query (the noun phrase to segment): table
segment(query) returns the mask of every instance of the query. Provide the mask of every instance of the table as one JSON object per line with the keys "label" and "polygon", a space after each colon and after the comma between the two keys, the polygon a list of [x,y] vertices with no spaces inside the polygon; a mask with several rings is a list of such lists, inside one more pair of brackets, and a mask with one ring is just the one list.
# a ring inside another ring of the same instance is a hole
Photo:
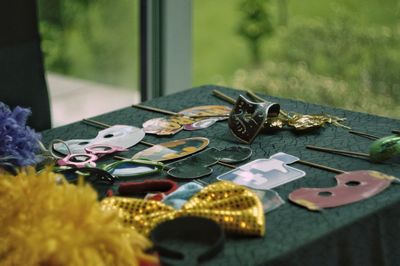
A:
{"label": "table", "polygon": [[[234,236],[228,236],[224,250],[204,265],[400,265],[400,185],[392,185],[381,194],[361,202],[321,212],[311,212],[287,201],[287,197],[290,192],[301,187],[330,187],[336,184],[332,173],[297,164],[292,165],[303,170],[307,176],[275,189],[287,202],[282,207],[266,215],[266,234],[263,238]],[[349,134],[346,129],[329,126],[315,132],[304,134],[296,134],[289,130],[281,130],[271,135],[260,134],[250,146],[254,151],[252,159],[267,158],[274,153],[282,151],[299,157],[303,159],[345,170],[371,169],[399,176],[400,165],[380,164],[372,164],[367,161],[313,151],[304,149],[306,144],[334,147],[341,149],[368,152],[370,140]],[[353,112],[291,100],[261,95],[267,100],[280,103],[282,109],[304,113],[326,113],[348,118],[347,124],[356,130],[372,133],[379,136],[389,135],[392,129],[400,129],[400,121],[358,112]],[[214,86],[203,86],[182,92],[148,101],[143,104],[173,111],[177,111],[197,105],[208,105],[213,104],[230,105],[212,95],[212,90],[217,89],[234,98],[238,96],[240,91]],[[174,139],[201,136],[210,138],[210,147],[221,148],[238,144],[230,133],[226,122],[219,122],[210,128],[198,131],[183,131],[171,137],[146,136],[145,141],[159,143]],[[123,109],[95,117],[99,121],[110,124],[125,124],[140,127],[143,122],[151,118],[164,116],[153,112],[128,107]],[[43,136],[45,144],[54,138],[70,139],[96,136],[98,129],[78,122],[69,125],[44,131]],[[214,182],[216,176],[230,169],[215,165],[213,174],[203,179],[207,182]],[[129,154],[133,154],[147,147],[139,144],[129,150]],[[97,188],[101,194],[104,188]]]}

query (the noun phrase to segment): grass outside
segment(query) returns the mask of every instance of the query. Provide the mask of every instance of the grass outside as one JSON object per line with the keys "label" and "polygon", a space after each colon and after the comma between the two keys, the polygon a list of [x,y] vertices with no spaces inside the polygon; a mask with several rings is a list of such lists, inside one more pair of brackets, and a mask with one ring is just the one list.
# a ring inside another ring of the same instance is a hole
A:
{"label": "grass outside", "polygon": [[[244,39],[239,36],[237,29],[244,13],[239,7],[242,0],[193,0],[193,86],[208,84],[217,84],[260,91],[276,96],[287,97],[317,103],[393,117],[400,118],[400,110],[397,103],[400,99],[400,29],[399,17],[400,3],[396,0],[334,0],[329,2],[317,0],[268,0],[268,10],[275,29],[274,34],[262,43],[261,64],[256,65],[252,64],[249,49]],[[44,50],[47,69],[50,71],[123,87],[135,87],[138,82],[138,0],[122,0],[117,3],[101,0],[39,0],[39,7],[41,22],[42,46]],[[278,25],[282,20],[280,4],[287,2],[287,26]]]}
{"label": "grass outside", "polygon": [[[287,18],[287,27],[277,27],[272,38],[264,40],[262,48],[263,63],[257,66],[251,65],[250,56],[245,41],[237,34],[236,29],[242,14],[238,7],[241,0],[212,1],[208,0],[194,0],[193,58],[194,64],[194,85],[215,83],[233,87],[250,89],[277,96],[299,99],[311,102],[335,106],[353,110],[400,118],[400,108],[397,103],[400,99],[400,81],[396,78],[400,70],[400,45],[396,44],[399,38],[399,2],[392,0],[383,2],[375,0],[337,0],[329,3],[315,0],[295,1],[288,0]],[[270,0],[269,10],[275,22],[279,20],[277,1]]]}

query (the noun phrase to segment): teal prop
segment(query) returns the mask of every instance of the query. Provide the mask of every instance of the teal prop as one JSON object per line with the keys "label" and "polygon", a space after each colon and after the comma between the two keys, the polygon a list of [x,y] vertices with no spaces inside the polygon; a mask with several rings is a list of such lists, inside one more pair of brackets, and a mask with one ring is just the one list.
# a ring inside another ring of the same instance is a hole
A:
{"label": "teal prop", "polygon": [[106,165],[101,168],[114,176],[121,177],[126,177],[139,176],[143,175],[156,173],[162,171],[164,165],[163,163],[146,160],[142,160],[138,159],[134,160],[128,159],[123,160],[115,162]]}
{"label": "teal prop", "polygon": [[381,138],[373,142],[370,147],[369,152],[371,161],[376,162],[380,162],[388,160],[394,160],[399,161],[400,159],[400,136],[398,135],[393,135],[382,138]]}
{"label": "teal prop", "polygon": [[184,179],[193,179],[202,177],[210,174],[214,171],[210,166],[222,162],[224,166],[226,162],[227,163],[238,163],[247,159],[251,156],[252,150],[247,147],[243,147],[238,146],[234,147],[228,147],[220,150],[215,148],[210,148],[204,151],[191,156],[185,159],[172,163],[168,165],[169,169],[167,174],[175,178]]}
{"label": "teal prop", "polygon": [[357,135],[363,136],[367,136],[371,139],[376,139],[370,146],[368,155],[367,153],[335,149],[332,148],[309,145],[305,146],[309,149],[325,152],[347,156],[358,158],[367,159],[371,161],[376,163],[388,161],[396,162],[400,162],[400,135],[393,135],[381,138],[366,134],[361,135],[358,131]]}

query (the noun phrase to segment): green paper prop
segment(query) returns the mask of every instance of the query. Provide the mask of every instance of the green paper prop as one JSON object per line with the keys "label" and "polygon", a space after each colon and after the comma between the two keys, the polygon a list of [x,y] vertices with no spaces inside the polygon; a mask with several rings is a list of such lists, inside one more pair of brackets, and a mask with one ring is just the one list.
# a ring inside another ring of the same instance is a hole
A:
{"label": "green paper prop", "polygon": [[209,167],[219,162],[226,163],[238,163],[243,161],[247,159],[251,156],[252,152],[251,148],[235,146],[219,150],[215,148],[210,148],[200,153],[193,155],[188,158],[168,165],[169,169],[167,172],[167,174],[175,178],[184,179],[193,179],[202,177],[211,174],[213,171],[213,169]]}
{"label": "green paper prop", "polygon": [[371,144],[369,150],[369,154],[360,152],[349,151],[316,146],[310,145],[305,146],[309,149],[325,152],[346,156],[365,159],[369,160],[375,163],[379,163],[387,161],[396,162],[400,162],[400,135],[393,135],[377,139]]}

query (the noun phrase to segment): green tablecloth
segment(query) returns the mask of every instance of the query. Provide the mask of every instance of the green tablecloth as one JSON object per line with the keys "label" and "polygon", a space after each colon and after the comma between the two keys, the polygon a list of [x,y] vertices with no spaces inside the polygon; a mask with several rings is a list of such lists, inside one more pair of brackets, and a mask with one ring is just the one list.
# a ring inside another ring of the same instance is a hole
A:
{"label": "green tablecloth", "polygon": [[[382,193],[370,199],[344,207],[326,210],[321,213],[312,212],[288,202],[278,209],[266,215],[266,235],[260,238],[229,236],[222,252],[205,265],[400,265],[400,185],[393,185]],[[304,145],[310,144],[333,147],[357,151],[368,152],[370,140],[349,134],[346,129],[331,126],[327,126],[319,131],[307,134],[296,134],[289,130],[282,130],[270,135],[259,135],[250,146],[254,151],[252,159],[266,158],[277,152],[285,152],[313,162],[320,163],[344,170],[352,170],[369,169],[399,176],[400,165],[372,164],[367,161],[307,150]],[[357,112],[353,112],[286,99],[264,96],[267,100],[280,103],[282,109],[304,113],[327,113],[348,118],[347,124],[356,130],[372,133],[379,136],[389,135],[392,129],[400,129],[400,121]],[[239,95],[240,91],[213,86],[204,86],[145,102],[146,105],[177,111],[197,105],[227,104],[221,100],[212,96],[212,90],[217,89],[235,98]],[[230,133],[226,122],[219,122],[210,128],[198,131],[183,131],[171,137],[146,136],[145,141],[159,143],[174,139],[201,136],[209,138],[211,147],[221,148],[238,144]],[[335,185],[334,174],[298,164],[293,164],[307,173],[305,177],[275,189],[286,200],[290,192],[301,187],[329,187]],[[147,119],[164,116],[151,112],[130,107],[95,117],[96,120],[110,124],[125,124],[140,127]],[[54,138],[64,139],[94,137],[99,129],[80,123],[65,126],[43,132],[44,141],[48,142]],[[203,179],[207,182],[214,182],[217,175],[229,170],[221,166],[215,166],[212,175]],[[130,149],[127,154],[133,154],[147,147],[140,144]]]}

